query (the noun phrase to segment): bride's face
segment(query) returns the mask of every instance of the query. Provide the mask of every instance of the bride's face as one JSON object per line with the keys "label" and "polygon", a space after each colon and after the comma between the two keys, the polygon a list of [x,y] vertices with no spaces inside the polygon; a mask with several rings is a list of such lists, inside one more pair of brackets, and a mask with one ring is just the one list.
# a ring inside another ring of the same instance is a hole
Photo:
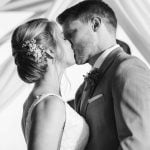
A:
{"label": "bride's face", "polygon": [[62,52],[61,58],[60,58],[62,63],[66,65],[67,67],[71,66],[75,64],[74,53],[71,47],[71,45],[69,41],[64,39],[64,38],[63,34],[59,31],[58,30],[59,34],[58,32],[59,39],[58,40],[57,47],[59,50],[61,54]]}

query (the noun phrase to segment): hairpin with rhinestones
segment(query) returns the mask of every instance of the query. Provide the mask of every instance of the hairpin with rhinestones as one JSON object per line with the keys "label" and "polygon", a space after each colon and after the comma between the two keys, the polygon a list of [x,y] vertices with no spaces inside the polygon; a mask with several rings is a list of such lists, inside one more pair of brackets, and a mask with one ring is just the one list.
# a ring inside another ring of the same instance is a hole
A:
{"label": "hairpin with rhinestones", "polygon": [[22,48],[27,48],[27,50],[28,50],[26,54],[29,56],[33,56],[35,60],[35,62],[39,63],[44,62],[42,61],[46,59],[46,49],[42,46],[44,45],[39,45],[37,44],[35,39],[31,39],[33,40],[29,40],[25,41],[22,45]]}

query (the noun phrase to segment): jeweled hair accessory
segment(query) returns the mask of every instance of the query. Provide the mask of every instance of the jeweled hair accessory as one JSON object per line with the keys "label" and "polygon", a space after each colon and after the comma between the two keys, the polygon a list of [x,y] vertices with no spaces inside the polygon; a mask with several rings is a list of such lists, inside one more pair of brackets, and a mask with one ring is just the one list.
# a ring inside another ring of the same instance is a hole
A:
{"label": "jeweled hair accessory", "polygon": [[43,45],[38,45],[35,39],[31,39],[33,40],[29,40],[25,41],[22,45],[22,48],[27,48],[27,53],[25,53],[29,56],[33,56],[35,61],[35,62],[39,63],[43,62],[46,58],[46,50]]}

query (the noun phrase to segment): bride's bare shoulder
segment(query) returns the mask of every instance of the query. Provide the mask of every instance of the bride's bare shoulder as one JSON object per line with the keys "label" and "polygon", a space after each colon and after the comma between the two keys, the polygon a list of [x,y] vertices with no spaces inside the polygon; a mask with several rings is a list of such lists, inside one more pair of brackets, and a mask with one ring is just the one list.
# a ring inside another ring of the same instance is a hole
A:
{"label": "bride's bare shoulder", "polygon": [[48,96],[45,98],[40,102],[36,105],[33,111],[32,117],[33,119],[33,117],[41,120],[44,116],[45,119],[49,119],[50,120],[54,118],[52,117],[56,117],[57,119],[59,118],[61,122],[65,121],[65,105],[64,103],[59,97],[55,96]]}

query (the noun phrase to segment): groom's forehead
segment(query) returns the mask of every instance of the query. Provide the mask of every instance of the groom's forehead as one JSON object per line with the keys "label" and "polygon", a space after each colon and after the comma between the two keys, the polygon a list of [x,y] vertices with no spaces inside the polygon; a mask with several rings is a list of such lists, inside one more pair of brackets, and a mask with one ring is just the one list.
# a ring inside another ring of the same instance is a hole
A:
{"label": "groom's forehead", "polygon": [[69,31],[70,29],[70,31],[75,29],[79,27],[81,25],[81,21],[77,20],[71,20],[73,21],[68,21],[63,24],[63,28],[64,32],[65,30]]}

